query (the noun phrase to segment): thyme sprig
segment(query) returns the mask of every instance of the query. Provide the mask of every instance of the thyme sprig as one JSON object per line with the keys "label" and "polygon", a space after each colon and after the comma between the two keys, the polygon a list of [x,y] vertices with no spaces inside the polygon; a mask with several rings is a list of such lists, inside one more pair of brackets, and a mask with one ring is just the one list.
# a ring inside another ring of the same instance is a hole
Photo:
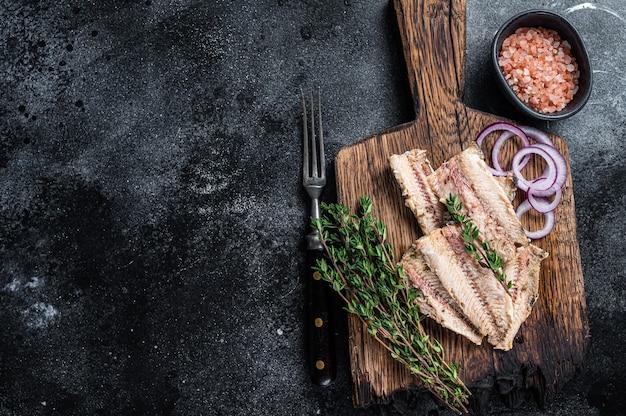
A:
{"label": "thyme sprig", "polygon": [[447,210],[451,215],[453,221],[460,224],[462,229],[462,235],[464,242],[465,251],[476,259],[478,263],[481,267],[491,269],[498,280],[506,284],[509,290],[512,286],[510,279],[507,283],[507,277],[502,264],[501,258],[495,249],[492,249],[488,241],[480,241],[479,231],[470,218],[462,213],[463,206],[458,194],[450,194],[445,203]]}
{"label": "thyme sprig", "polygon": [[346,206],[322,203],[323,218],[312,220],[313,228],[317,230],[326,254],[314,267],[344,301],[348,312],[356,314],[365,324],[369,333],[389,351],[392,357],[401,363],[420,379],[425,387],[457,413],[467,412],[465,405],[470,392],[459,377],[457,366],[446,363],[442,346],[437,340],[429,336],[422,325],[422,320],[416,300],[421,294],[411,286],[401,267],[395,264],[394,257],[390,244],[386,242],[386,229],[382,221],[377,220],[372,214],[372,200],[367,197],[361,197],[359,214],[351,214]]}

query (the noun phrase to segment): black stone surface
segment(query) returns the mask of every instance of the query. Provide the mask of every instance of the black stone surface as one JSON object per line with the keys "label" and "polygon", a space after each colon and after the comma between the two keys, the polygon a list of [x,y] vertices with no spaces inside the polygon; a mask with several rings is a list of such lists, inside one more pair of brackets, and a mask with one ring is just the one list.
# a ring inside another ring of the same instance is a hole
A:
{"label": "black stone surface", "polygon": [[[348,144],[413,118],[393,10],[386,1],[361,0],[328,1],[70,0],[0,0],[0,416],[53,415],[444,415],[449,413],[426,395],[399,394],[393,404],[355,410],[352,405],[344,319],[337,324],[336,341],[340,352],[339,375],[332,387],[311,386],[306,370],[303,330],[303,239],[308,211],[300,180],[300,89],[322,89],[328,157]],[[489,44],[498,26],[514,13],[536,6],[565,14],[586,40],[594,69],[595,89],[585,109],[570,120],[537,126],[565,137],[569,144],[580,243],[592,339],[586,370],[564,386],[556,402],[543,412],[530,400],[519,409],[506,409],[494,395],[489,415],[624,415],[626,387],[626,324],[625,185],[624,140],[626,136],[626,2],[607,0],[601,4],[570,1],[467,1],[467,76],[465,101],[469,106],[522,121],[497,90],[487,69]],[[330,185],[324,199],[333,200],[335,189]]]}

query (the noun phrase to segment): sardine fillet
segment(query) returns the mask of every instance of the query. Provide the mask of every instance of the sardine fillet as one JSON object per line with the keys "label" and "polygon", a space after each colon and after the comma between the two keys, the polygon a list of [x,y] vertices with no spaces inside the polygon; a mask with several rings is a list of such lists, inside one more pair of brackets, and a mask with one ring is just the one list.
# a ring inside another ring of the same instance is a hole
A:
{"label": "sardine fillet", "polygon": [[481,238],[491,244],[505,261],[509,261],[513,259],[516,247],[528,245],[528,240],[518,219],[508,196],[488,169],[482,151],[476,146],[472,146],[447,161],[432,174],[428,178],[430,185],[443,202],[452,194],[457,194],[463,205],[462,212],[471,218],[474,224],[478,228]]}
{"label": "sardine fillet", "polygon": [[[473,146],[448,160],[434,172],[426,158],[426,151],[417,149],[390,157],[390,164],[403,193],[405,203],[416,217],[424,235],[417,240],[404,254],[400,263],[412,285],[420,291],[421,295],[417,302],[422,312],[443,326],[460,334],[479,345],[484,337],[497,349],[508,350],[512,348],[514,339],[522,324],[528,318],[538,297],[540,262],[549,255],[540,248],[530,244],[513,209],[512,203],[515,187],[515,177],[495,178],[488,169],[481,151],[477,146]],[[458,195],[463,206],[462,211],[479,230],[479,240],[474,243],[488,242],[500,256],[506,276],[506,282],[499,281],[492,270],[481,266],[473,255],[467,254],[460,224],[446,224],[450,217],[445,208],[445,201],[451,195]]]}
{"label": "sardine fillet", "polygon": [[448,225],[418,239],[404,254],[400,262],[405,274],[413,286],[420,291],[421,295],[417,302],[421,312],[445,327],[465,337],[475,344],[480,345],[484,336],[497,349],[508,350],[512,348],[514,339],[522,324],[530,314],[538,296],[540,262],[547,257],[547,253],[540,248],[531,244],[517,249],[513,260],[506,265],[505,272],[511,283],[510,288],[498,280],[490,269],[477,267],[474,258],[467,254],[464,249],[459,227],[455,225]]}
{"label": "sardine fillet", "polygon": [[419,289],[421,296],[416,301],[422,313],[434,320],[444,327],[464,336],[477,345],[481,345],[483,336],[464,314],[460,307],[443,286],[438,276],[427,264],[420,250],[414,245],[404,253],[401,262],[405,274],[413,286]]}
{"label": "sardine fillet", "polygon": [[392,155],[389,160],[393,173],[402,190],[402,194],[405,200],[405,204],[414,214],[423,233],[426,234],[435,229],[444,226],[443,216],[445,208],[439,201],[439,197],[434,192],[426,178],[434,172],[426,156],[426,150],[417,149],[408,151],[401,155]]}
{"label": "sardine fillet", "polygon": [[423,254],[426,261],[438,276],[442,285],[458,305],[469,320],[492,345],[499,345],[503,339],[511,323],[512,299],[507,294],[501,282],[496,279],[492,271],[488,268],[476,267],[476,260],[465,251],[459,227],[455,225],[451,225],[432,231],[429,235],[422,238],[416,244]]}
{"label": "sardine fillet", "polygon": [[513,317],[512,324],[507,333],[504,340],[504,344],[511,345],[522,323],[527,319],[531,312],[533,307],[539,296],[539,286],[540,264],[548,255],[544,250],[530,243],[527,247],[521,247],[517,249],[515,260],[508,263],[505,267],[505,272],[508,279],[513,283],[508,293],[511,297],[513,305],[512,315]]}
{"label": "sardine fillet", "polygon": [[[390,155],[389,162],[394,176],[402,191],[406,206],[411,210],[417,220],[421,230],[424,235],[435,229],[444,226],[448,217],[445,206],[445,199],[448,195],[437,194],[428,178],[434,171],[426,156],[426,151],[421,149],[414,149],[398,155]],[[514,176],[510,174],[503,177],[493,178],[502,190],[508,201],[513,201],[516,189]]]}

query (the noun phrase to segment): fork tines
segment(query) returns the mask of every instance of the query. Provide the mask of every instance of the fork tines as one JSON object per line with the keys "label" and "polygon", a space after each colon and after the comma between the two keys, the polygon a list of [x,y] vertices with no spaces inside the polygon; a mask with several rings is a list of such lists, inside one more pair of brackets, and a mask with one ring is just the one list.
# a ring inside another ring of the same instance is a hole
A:
{"label": "fork tines", "polygon": [[317,117],[318,125],[316,133],[315,117],[315,109],[314,96],[312,92],[310,94],[310,131],[309,131],[306,102],[304,94],[301,89],[303,112],[303,181],[305,186],[310,185],[323,186],[325,179],[325,162],[323,136],[321,105],[321,94],[318,88],[317,107]]}

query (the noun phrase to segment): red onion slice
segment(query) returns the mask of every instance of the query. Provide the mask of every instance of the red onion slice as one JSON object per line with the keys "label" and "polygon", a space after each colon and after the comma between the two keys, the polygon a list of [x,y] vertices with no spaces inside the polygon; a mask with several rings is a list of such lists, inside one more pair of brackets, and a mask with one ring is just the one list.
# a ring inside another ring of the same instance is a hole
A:
{"label": "red onion slice", "polygon": [[[518,127],[512,124],[505,122],[496,122],[487,126],[481,131],[476,139],[477,146],[481,146],[485,138],[490,134],[497,131],[502,131],[509,132],[521,138],[523,142],[527,145],[529,143],[528,139],[522,130]],[[505,171],[501,168],[499,163],[494,163],[494,167],[488,169],[496,176],[506,176],[508,172]],[[493,156],[493,150],[492,153]]]}
{"label": "red onion slice", "polygon": [[[493,167],[487,166],[494,176],[505,176],[511,172],[517,176],[517,188],[526,192],[527,198],[518,206],[516,213],[519,218],[531,209],[533,209],[544,216],[544,224],[542,230],[532,231],[524,230],[528,238],[537,239],[545,237],[554,228],[555,218],[555,210],[562,198],[562,188],[567,180],[568,168],[566,159],[558,150],[548,134],[542,130],[529,126],[517,126],[507,122],[496,122],[485,127],[476,138],[477,145],[481,146],[486,137],[493,132],[500,131],[500,135],[494,144],[491,153]],[[513,157],[510,171],[505,170],[500,162],[500,154],[505,142],[516,136],[522,140],[523,145]],[[546,166],[541,175],[532,180],[526,179],[521,172],[528,163],[533,154],[537,155],[545,160]],[[532,145],[529,139],[533,139]]]}
{"label": "red onion slice", "polygon": [[545,144],[538,143],[531,146],[533,147],[540,148],[544,150],[551,157],[555,164],[556,170],[556,177],[554,186],[560,188],[565,184],[567,178],[567,174],[568,170],[567,163],[564,157],[555,147]]}
{"label": "red onion slice", "polygon": [[[529,239],[534,240],[542,238],[546,236],[550,233],[554,226],[555,222],[555,214],[554,210],[544,213],[544,224],[542,229],[535,231],[531,231],[524,229],[526,235]],[[519,205],[516,211],[517,217],[521,219],[522,216],[532,208],[528,199],[526,199]]]}
{"label": "red onion slice", "polygon": [[529,126],[520,126],[519,128],[529,137],[533,139],[536,143],[546,144],[552,147],[556,147],[547,133],[539,129]]}
{"label": "red onion slice", "polygon": [[509,131],[517,135],[528,143],[528,140],[523,131],[518,127],[512,124],[505,122],[496,122],[487,126],[481,131],[479,135],[476,139],[477,144],[480,146],[486,137],[491,133],[495,131]]}
{"label": "red onion slice", "polygon": [[540,213],[545,214],[556,209],[562,197],[562,192],[560,187],[558,187],[555,192],[553,188],[551,191],[555,198],[550,202],[549,199],[545,198],[535,195],[535,191],[531,188],[527,193],[527,197],[530,205],[533,209]]}
{"label": "red onion slice", "polygon": [[[557,178],[556,164],[551,155],[537,145],[532,145],[521,149],[515,154],[512,160],[512,171],[517,176],[519,188],[526,191],[530,188],[540,191],[544,191],[553,187]],[[542,179],[544,180],[533,183],[528,181],[521,173],[521,164],[523,157],[531,154],[536,154],[543,158],[546,162],[546,169],[543,174]]]}
{"label": "red onion slice", "polygon": [[[499,158],[500,151],[506,141],[511,138],[517,136],[521,139],[525,147],[529,146],[530,142],[526,136],[521,137],[516,135],[513,131],[504,131],[499,137],[496,141],[493,146],[491,155],[492,157],[492,162],[496,171],[504,172],[501,176],[505,176],[508,172],[501,165]],[[520,169],[524,168],[530,159],[530,155],[527,155],[521,162]]]}

